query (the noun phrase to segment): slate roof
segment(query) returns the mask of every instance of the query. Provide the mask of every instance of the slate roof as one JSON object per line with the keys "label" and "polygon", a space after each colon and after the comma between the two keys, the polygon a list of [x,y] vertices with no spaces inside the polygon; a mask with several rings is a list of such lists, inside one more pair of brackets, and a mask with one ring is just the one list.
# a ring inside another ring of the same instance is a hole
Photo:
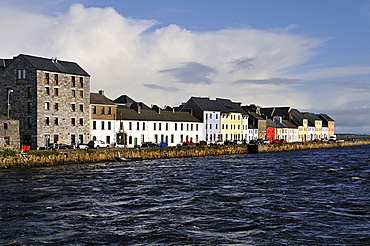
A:
{"label": "slate roof", "polygon": [[220,103],[215,100],[211,100],[207,97],[191,97],[190,101],[191,100],[193,100],[202,110],[207,111],[219,111],[224,113],[228,113],[228,112],[225,107],[223,107]]}
{"label": "slate roof", "polygon": [[0,62],[0,68],[4,69],[5,68],[14,60],[12,59],[1,59]]}
{"label": "slate roof", "polygon": [[286,120],[283,120],[283,123],[286,127],[291,128],[297,128],[294,124]]}
{"label": "slate roof", "polygon": [[22,57],[38,70],[48,71],[53,72],[64,73],[77,75],[86,76],[90,76],[84,69],[77,64],[78,63],[68,61],[56,60],[49,58],[45,58],[28,55],[22,54],[21,54],[17,56],[19,57],[14,57],[10,63],[7,66],[13,61],[17,58]]}
{"label": "slate roof", "polygon": [[99,93],[92,93],[91,91],[90,96],[90,104],[95,105],[93,104],[108,105],[115,105],[115,103],[111,100],[106,97],[107,96],[102,95]]}
{"label": "slate roof", "polygon": [[329,121],[334,121],[331,117],[326,114],[319,114],[318,117],[323,120],[328,122]]}
{"label": "slate roof", "polygon": [[288,114],[290,110],[290,107],[270,107],[266,108],[262,108],[260,109],[260,113],[266,115],[268,117],[272,118],[274,116],[280,116],[284,118],[282,119],[286,119],[288,118]]}
{"label": "slate roof", "polygon": [[267,122],[267,126],[273,128],[287,128],[287,126],[277,121],[274,121],[270,119],[267,119],[266,122]]}
{"label": "slate roof", "polygon": [[241,108],[240,104],[233,102],[229,99],[216,98],[216,101],[220,103],[228,112],[233,113],[233,112],[238,113],[246,114],[246,112]]}
{"label": "slate roof", "polygon": [[161,121],[188,122],[201,123],[201,121],[194,116],[187,112],[180,112],[174,111],[176,112],[161,110],[159,114],[156,110],[143,110],[139,112],[133,109],[128,109],[127,107],[123,107],[119,106],[117,110],[117,119],[120,120],[127,120],[150,121]]}

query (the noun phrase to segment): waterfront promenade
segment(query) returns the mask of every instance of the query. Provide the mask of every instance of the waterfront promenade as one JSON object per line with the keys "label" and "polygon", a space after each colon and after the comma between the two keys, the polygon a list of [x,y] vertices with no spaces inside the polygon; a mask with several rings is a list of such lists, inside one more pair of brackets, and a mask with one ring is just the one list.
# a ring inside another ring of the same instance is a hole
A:
{"label": "waterfront promenade", "polygon": [[[218,155],[247,154],[247,145],[229,145],[221,146],[218,145],[214,146],[192,146],[170,147],[140,148],[114,149],[95,149],[86,151],[82,150],[39,151],[31,151],[27,153],[2,156],[0,159],[0,169],[9,168],[47,166],[84,163],[93,163],[114,161],[115,156],[130,158],[143,158],[144,161],[150,159],[160,159],[186,157],[196,157]],[[341,147],[350,146],[369,145],[370,141],[362,140],[349,141],[300,143],[270,144],[264,144],[258,145],[258,153],[277,151],[288,151],[308,149],[327,148]]]}

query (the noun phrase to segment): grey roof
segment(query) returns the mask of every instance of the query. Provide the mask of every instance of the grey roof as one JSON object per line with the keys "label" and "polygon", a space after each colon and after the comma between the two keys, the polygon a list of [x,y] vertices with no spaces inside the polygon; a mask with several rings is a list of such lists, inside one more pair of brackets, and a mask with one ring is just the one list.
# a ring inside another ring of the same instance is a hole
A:
{"label": "grey roof", "polygon": [[216,98],[216,101],[220,103],[229,113],[234,113],[232,112],[246,114],[245,110],[242,109],[240,105],[240,104],[233,102],[229,99]]}
{"label": "grey roof", "polygon": [[324,121],[328,122],[329,121],[334,121],[331,117],[326,114],[318,114],[318,117]]}
{"label": "grey roof", "polygon": [[122,95],[120,96],[114,100],[115,103],[120,104],[130,104],[130,105],[134,103],[135,103],[137,102],[128,96],[126,95]]}
{"label": "grey roof", "polygon": [[65,61],[48,58],[43,58],[29,55],[21,54],[19,55],[13,59],[13,61],[18,58],[22,57],[38,70],[63,73],[78,75],[85,76],[90,76],[85,70],[76,63],[74,62]]}
{"label": "grey roof", "polygon": [[266,122],[267,122],[267,126],[274,128],[287,128],[287,126],[277,121],[274,121],[270,119],[267,119]]}
{"label": "grey roof", "polygon": [[99,93],[92,93],[91,91],[90,96],[90,104],[95,105],[93,104],[108,105],[115,105],[115,103],[111,100],[106,97],[107,96],[102,95]]}
{"label": "grey roof", "polygon": [[287,127],[290,128],[297,128],[295,125],[287,120],[283,120],[283,124]]}
{"label": "grey roof", "polygon": [[272,118],[274,116],[280,116],[284,118],[282,119],[286,119],[288,118],[288,114],[290,110],[290,107],[267,107],[265,108],[261,108],[260,110],[261,114],[263,114],[267,116],[268,117]]}
{"label": "grey roof", "polygon": [[215,100],[211,100],[207,97],[192,97],[188,100],[192,100],[204,111],[217,111],[226,113],[228,112],[225,107],[223,107],[220,103]]}
{"label": "grey roof", "polygon": [[117,110],[117,119],[120,120],[126,120],[149,121],[161,121],[188,122],[201,123],[201,121],[194,116],[187,112],[167,111],[161,110],[159,114],[156,110],[143,110],[139,113],[137,110],[125,108],[119,106]]}

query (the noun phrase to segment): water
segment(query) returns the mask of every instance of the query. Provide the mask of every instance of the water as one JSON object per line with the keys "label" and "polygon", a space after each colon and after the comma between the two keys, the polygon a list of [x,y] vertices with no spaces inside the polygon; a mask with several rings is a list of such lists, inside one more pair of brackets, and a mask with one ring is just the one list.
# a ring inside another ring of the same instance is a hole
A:
{"label": "water", "polygon": [[0,245],[7,245],[370,245],[370,146],[338,148],[242,155],[157,160],[129,163],[112,163],[73,165],[41,168],[0,170]]}

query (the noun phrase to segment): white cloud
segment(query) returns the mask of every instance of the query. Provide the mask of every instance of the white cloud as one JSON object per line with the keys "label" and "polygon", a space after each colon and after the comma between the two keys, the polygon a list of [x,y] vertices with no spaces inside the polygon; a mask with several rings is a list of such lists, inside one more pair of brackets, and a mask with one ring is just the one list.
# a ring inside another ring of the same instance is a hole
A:
{"label": "white cloud", "polygon": [[[293,33],[289,30],[297,28],[293,25],[277,30],[258,30],[249,28],[229,29],[205,32],[197,32],[184,29],[176,25],[171,25],[155,29],[158,23],[154,20],[143,20],[124,17],[112,8],[85,8],[82,4],[71,5],[67,12],[51,15],[29,13],[0,5],[0,20],[3,34],[0,39],[0,56],[5,58],[24,53],[48,57],[56,56],[63,60],[75,61],[91,74],[92,92],[103,88],[108,96],[114,99],[124,93],[147,104],[168,105],[175,105],[187,100],[191,95],[229,98],[247,104],[254,103],[262,105],[277,106],[281,105],[305,108],[318,108],[321,96],[324,102],[332,107],[354,101],[354,95],[346,95],[347,90],[342,87],[335,88],[335,94],[344,96],[336,100],[326,99],[324,90],[318,92],[302,85],[304,80],[365,74],[369,74],[369,67],[313,68],[306,74],[288,73],[296,67],[302,66],[316,54],[317,48],[322,46],[326,40]],[[365,92],[363,97],[369,96]]]}

